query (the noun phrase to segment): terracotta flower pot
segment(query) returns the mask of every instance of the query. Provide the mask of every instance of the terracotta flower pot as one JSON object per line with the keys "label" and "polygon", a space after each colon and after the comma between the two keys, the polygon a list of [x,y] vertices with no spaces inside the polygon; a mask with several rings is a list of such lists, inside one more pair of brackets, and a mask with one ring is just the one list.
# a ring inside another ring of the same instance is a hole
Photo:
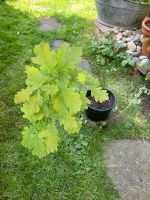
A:
{"label": "terracotta flower pot", "polygon": [[144,37],[143,38],[142,49],[142,53],[143,55],[148,57],[149,59],[150,57],[150,50],[149,52],[147,48],[150,46],[150,18],[145,18],[142,23],[142,30]]}

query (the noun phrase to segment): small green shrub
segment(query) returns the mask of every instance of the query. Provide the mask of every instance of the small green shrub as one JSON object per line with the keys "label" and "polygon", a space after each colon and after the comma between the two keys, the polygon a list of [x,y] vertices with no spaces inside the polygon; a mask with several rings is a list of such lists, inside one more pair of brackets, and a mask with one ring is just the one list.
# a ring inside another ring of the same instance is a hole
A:
{"label": "small green shrub", "polygon": [[24,128],[22,143],[25,147],[31,150],[33,155],[35,155],[41,158],[57,150],[58,145],[60,140],[58,127],[62,125],[68,133],[78,133],[82,125],[82,121],[79,115],[79,112],[84,111],[89,103],[89,99],[86,96],[87,90],[91,90],[91,94],[96,100],[101,102],[108,99],[108,93],[100,87],[98,79],[93,77],[89,74],[80,70],[77,66],[81,61],[81,57],[82,53],[81,48],[74,47],[70,48],[65,44],[56,51],[51,51],[49,45],[46,43],[42,43],[37,45],[34,50],[36,57],[32,58],[32,62],[36,65],[26,67],[27,78],[26,83],[27,87],[16,94],[15,99],[15,103],[24,103],[20,110],[24,113],[23,117],[29,120],[30,124]]}
{"label": "small green shrub", "polygon": [[134,66],[135,62],[130,54],[125,51],[125,49],[126,47],[124,43],[114,43],[114,41],[110,38],[112,37],[109,37],[102,40],[96,40],[92,41],[91,47],[90,47],[92,50],[92,55],[91,55],[93,58],[97,63],[100,66],[110,67],[111,69],[111,66],[119,67]]}

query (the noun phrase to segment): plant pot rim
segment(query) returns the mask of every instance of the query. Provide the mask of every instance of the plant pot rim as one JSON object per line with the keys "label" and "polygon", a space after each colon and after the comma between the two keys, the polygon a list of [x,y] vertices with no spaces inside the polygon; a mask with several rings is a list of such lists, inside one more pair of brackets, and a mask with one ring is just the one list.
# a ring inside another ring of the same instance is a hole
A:
{"label": "plant pot rim", "polygon": [[88,105],[88,107],[96,111],[100,111],[103,112],[111,110],[115,107],[116,103],[116,97],[114,93],[110,90],[108,89],[104,89],[106,90],[112,95],[114,96],[114,104],[109,108],[101,110],[103,109],[98,109],[91,107],[93,106]]}
{"label": "plant pot rim", "polygon": [[145,24],[148,22],[150,22],[150,18],[145,18],[142,23],[142,28],[143,28],[149,32],[150,32],[150,28],[147,28],[149,27]]}

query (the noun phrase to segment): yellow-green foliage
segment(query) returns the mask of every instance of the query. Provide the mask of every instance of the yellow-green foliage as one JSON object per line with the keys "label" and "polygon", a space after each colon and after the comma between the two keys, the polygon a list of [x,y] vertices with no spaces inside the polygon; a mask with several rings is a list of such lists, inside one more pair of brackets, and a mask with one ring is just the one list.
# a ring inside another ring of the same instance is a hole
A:
{"label": "yellow-green foliage", "polygon": [[23,117],[30,121],[30,125],[24,128],[22,144],[29,149],[32,150],[32,154],[37,156],[41,158],[45,156],[50,153],[56,152],[59,142],[59,133],[56,124],[64,127],[65,130],[69,133],[78,133],[81,127],[82,123],[81,119],[79,117],[78,113],[86,108],[89,103],[89,99],[86,98],[86,94],[87,90],[91,90],[91,94],[95,97],[96,100],[101,102],[108,99],[108,95],[106,91],[99,87],[99,81],[87,73],[80,70],[77,66],[81,61],[82,52],[81,48],[74,47],[70,48],[65,44],[56,51],[50,50],[48,43],[41,43],[35,47],[34,51],[36,56],[31,60],[35,65],[26,67],[26,72],[27,76],[26,83],[27,87],[16,94],[15,99],[15,103],[23,103],[21,110],[24,114]]}

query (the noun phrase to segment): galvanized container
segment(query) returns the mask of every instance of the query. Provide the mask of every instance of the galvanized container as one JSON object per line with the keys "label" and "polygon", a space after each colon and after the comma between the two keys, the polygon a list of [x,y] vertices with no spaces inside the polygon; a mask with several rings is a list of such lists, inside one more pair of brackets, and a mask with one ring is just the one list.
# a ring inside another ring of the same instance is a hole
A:
{"label": "galvanized container", "polygon": [[107,26],[111,27],[115,26],[128,27],[132,28],[133,27],[138,27],[141,25],[142,21],[146,15],[150,12],[150,5],[146,4],[141,4],[126,0],[95,0],[96,4],[97,13],[98,17],[97,20],[101,23]]}

